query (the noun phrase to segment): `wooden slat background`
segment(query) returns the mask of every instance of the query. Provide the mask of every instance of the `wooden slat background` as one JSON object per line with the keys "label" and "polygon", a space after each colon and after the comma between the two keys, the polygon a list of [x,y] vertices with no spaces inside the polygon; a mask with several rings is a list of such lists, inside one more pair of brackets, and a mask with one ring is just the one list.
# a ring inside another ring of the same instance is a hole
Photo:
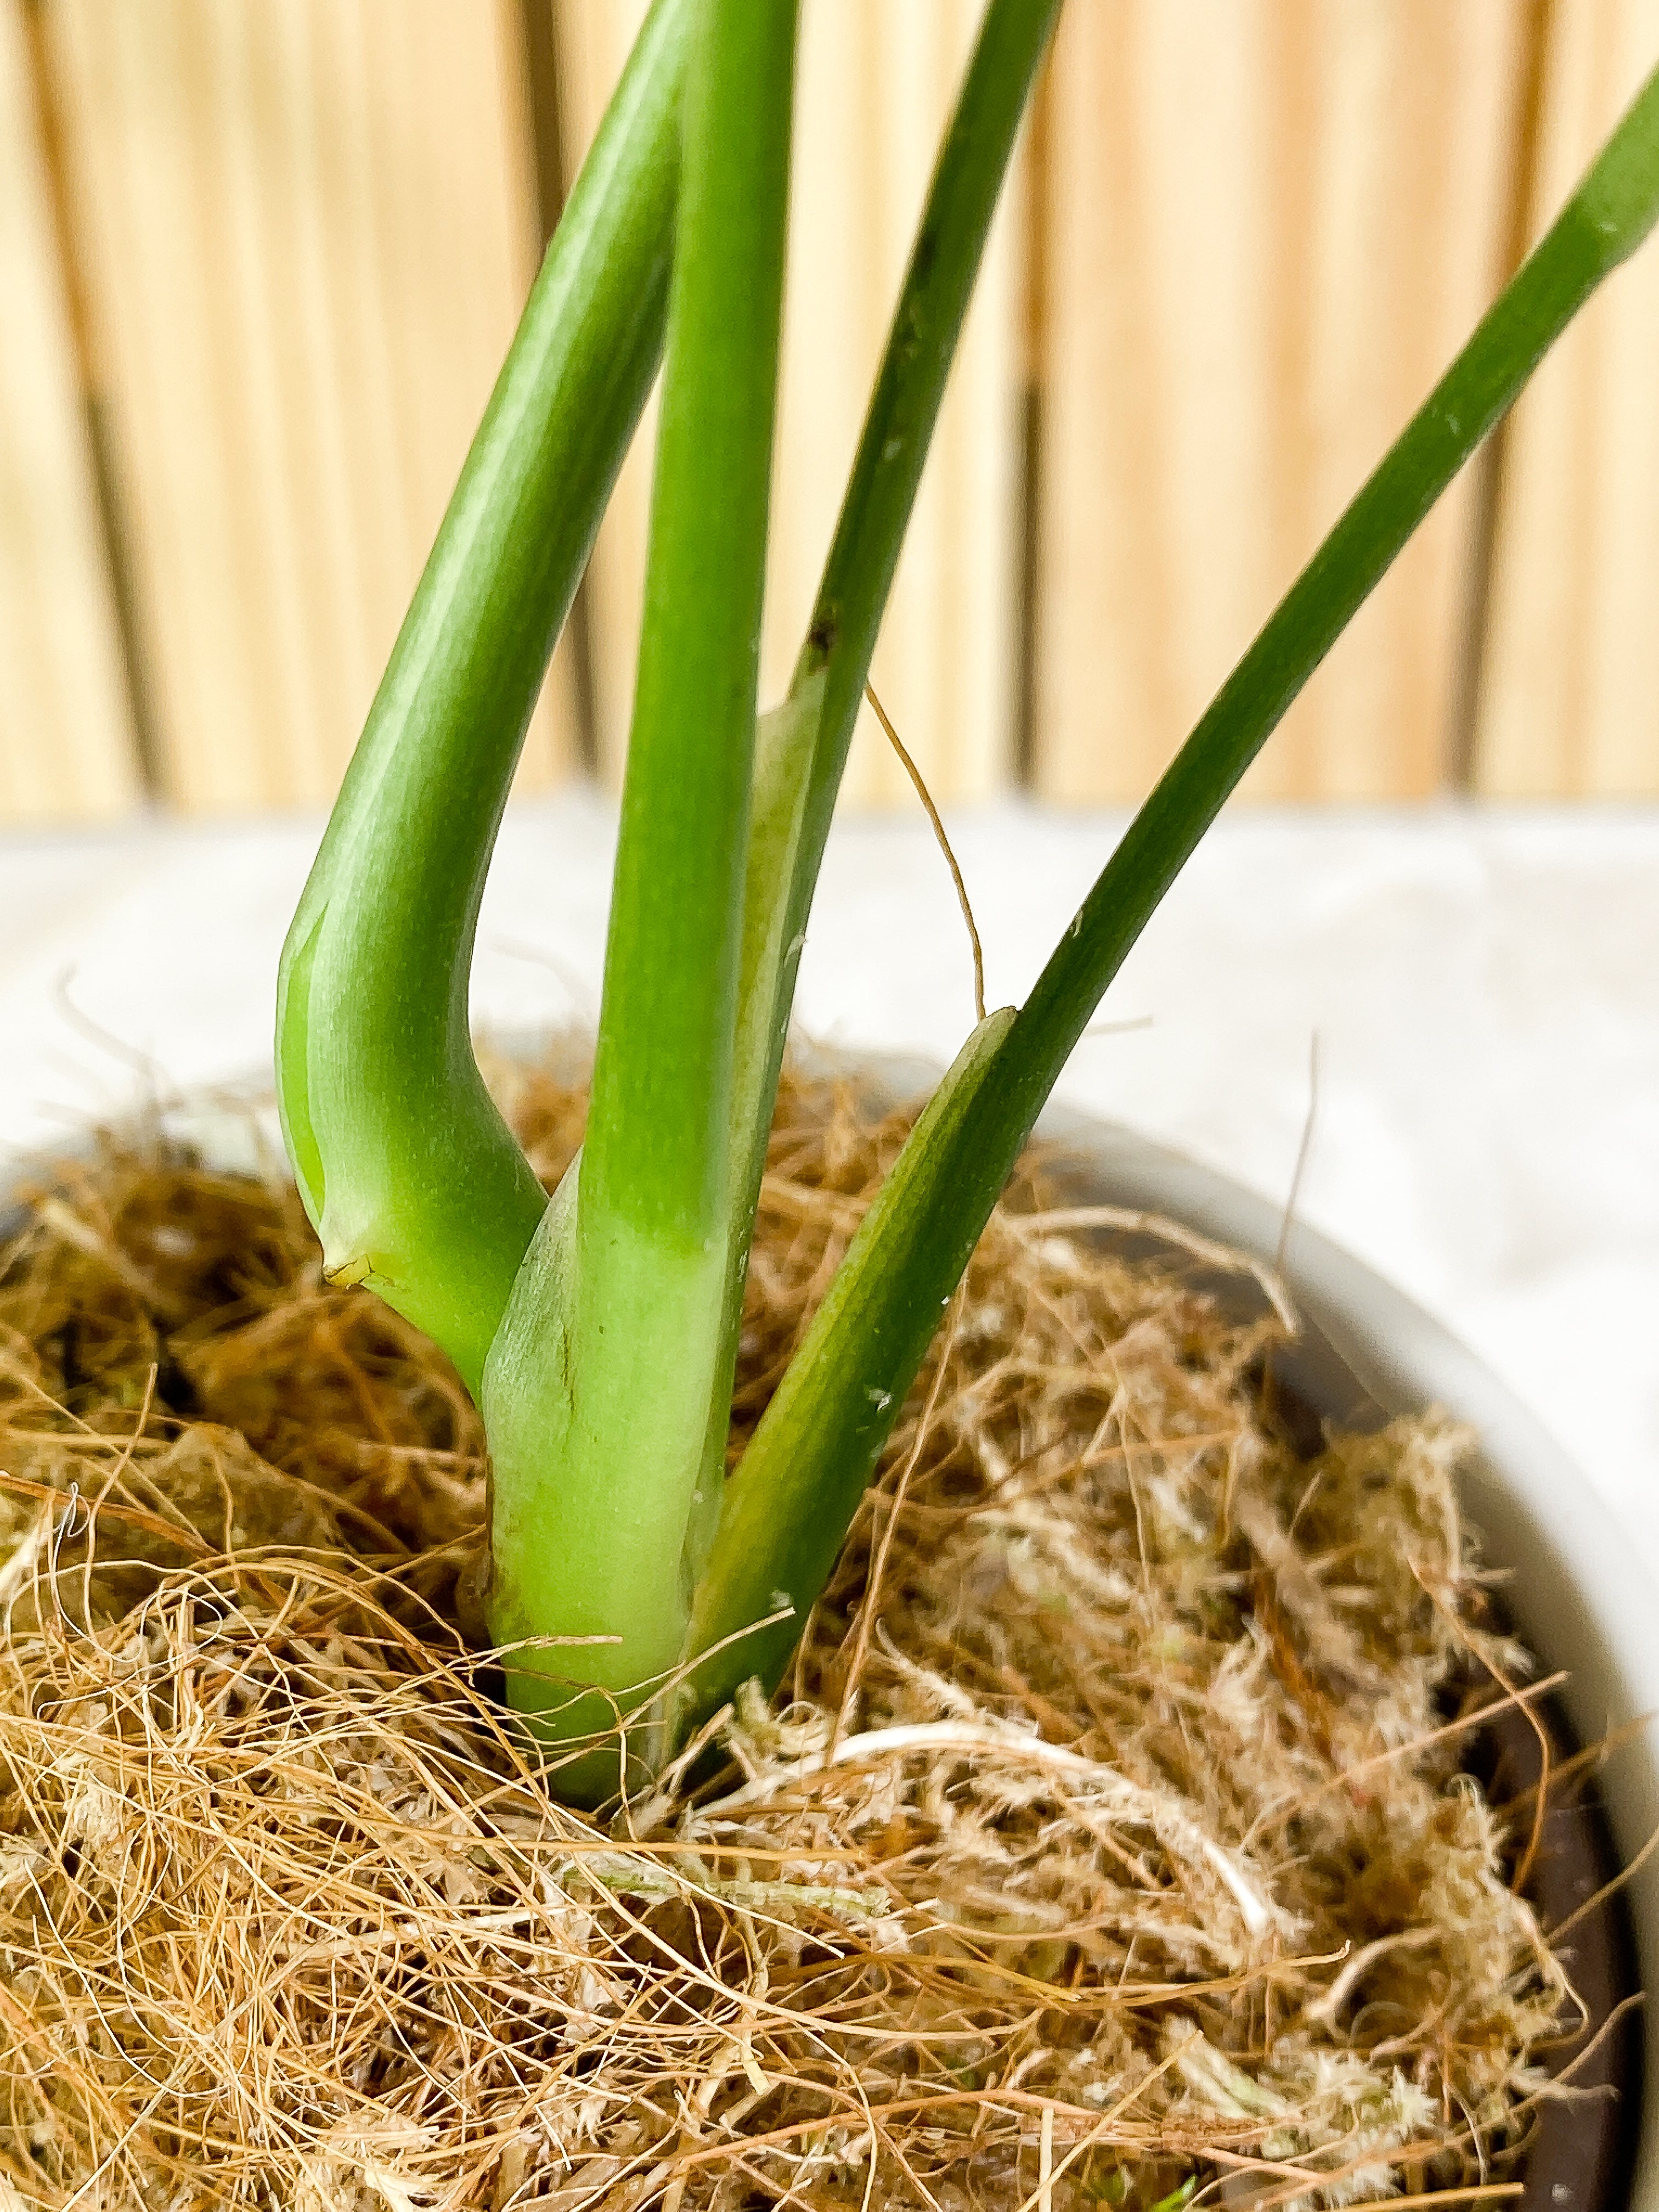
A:
{"label": "wooden slat background", "polygon": [[[1499,797],[1659,796],[1659,253],[1649,250],[1617,274],[1540,370],[1503,434],[1491,592],[1475,750],[1477,787]],[[1550,19],[1535,163],[1529,180],[1528,238],[1541,232],[1659,54],[1659,0],[1559,0]]]}
{"label": "wooden slat background", "polygon": [[[1131,0],[1071,10],[1061,24],[1050,89],[1036,684],[1037,787],[1064,800],[1133,799],[1146,790],[1251,636],[1502,282],[1524,58],[1522,0]],[[1257,795],[1364,799],[1416,796],[1445,782],[1468,623],[1475,509],[1466,482],[1426,526],[1275,736],[1250,779]]]}
{"label": "wooden slat background", "polygon": [[[317,803],[332,795],[514,324],[533,264],[526,100],[514,8],[431,0],[45,0],[49,90],[61,116],[70,203],[93,315],[96,369],[122,495],[122,527],[163,793],[183,807],[206,810]],[[545,774],[570,744],[568,682],[561,670],[537,748]]]}
{"label": "wooden slat background", "polygon": [[30,55],[24,0],[0,0],[0,820],[29,823],[118,814],[137,800],[139,781],[76,352],[71,299],[58,247],[52,183]]}
{"label": "wooden slat background", "polygon": [[[972,0],[804,0],[799,59],[794,174],[763,673],[763,696],[781,695],[804,632],[940,133],[950,110],[981,10]],[[938,798],[981,799],[1009,784],[1014,769],[1022,371],[1018,343],[1024,222],[1022,163],[998,220],[950,386],[872,671],[874,685]],[[647,416],[595,552],[589,595],[597,748],[601,771],[614,782],[625,745],[647,525],[651,419]],[[572,168],[586,149],[644,9],[639,0],[551,0],[563,73],[561,137]],[[849,763],[845,794],[855,804],[910,799],[904,773],[867,714]]]}
{"label": "wooden slat background", "polygon": [[[601,113],[644,0],[0,0],[0,822],[73,821],[155,802],[206,811],[322,804],[333,792],[529,283],[540,232]],[[1659,0],[1072,0],[996,233],[876,661],[876,684],[939,798],[968,802],[1024,785],[1057,802],[1125,801],[1143,793],[1273,602],[1553,210],[1659,51]],[[1659,796],[1659,249],[1617,279],[1335,652],[1244,787],[1255,798],[1364,801],[1470,787],[1498,796]],[[933,152],[980,11],[980,0],[804,0],[793,242],[763,674],[775,696],[799,642]],[[619,488],[527,753],[524,782],[545,785],[587,759],[614,785],[625,742],[648,502],[649,416]],[[915,804],[874,729],[860,730],[846,790],[850,804]]]}

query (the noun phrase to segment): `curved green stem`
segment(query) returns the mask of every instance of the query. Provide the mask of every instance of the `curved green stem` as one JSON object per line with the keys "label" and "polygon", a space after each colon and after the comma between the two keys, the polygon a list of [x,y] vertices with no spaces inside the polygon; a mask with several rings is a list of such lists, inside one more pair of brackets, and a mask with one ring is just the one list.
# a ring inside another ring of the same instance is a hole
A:
{"label": "curved green stem", "polygon": [[1565,209],[1478,326],[1463,349],[1322,544],[1215,697],[1125,835],[1042,972],[1010,1037],[996,1086],[1005,1141],[1020,1144],[1123,959],[1243,773],[1345,629],[1476,447],[1515,401],[1540,360],[1606,277],[1638,247],[1659,217],[1659,71],[1655,72]]}
{"label": "curved green stem", "polygon": [[[803,930],[872,657],[963,325],[1031,86],[1057,21],[1060,0],[989,0],[949,128],[943,140],[793,684],[792,696],[821,681],[823,697],[790,888],[788,943]],[[793,989],[793,966],[781,988]]]}
{"label": "curved green stem", "polygon": [[[738,1018],[735,1123],[748,1133],[732,1200],[743,1256],[753,1221],[810,903],[868,671],[975,279],[1033,80],[1057,18],[1060,0],[989,0],[932,178],[804,644],[786,701],[763,720],[757,760]],[[742,1285],[738,1275],[727,1321],[735,1333]]]}
{"label": "curved green stem", "polygon": [[691,0],[657,0],[556,234],[391,659],[289,933],[279,981],[276,1052],[279,1106],[301,1191],[334,1279],[364,1280],[442,1343],[474,1389],[515,1273],[545,1204],[538,1184],[482,1085],[468,1035],[468,975],[484,875],[530,714],[660,354],[665,314]]}

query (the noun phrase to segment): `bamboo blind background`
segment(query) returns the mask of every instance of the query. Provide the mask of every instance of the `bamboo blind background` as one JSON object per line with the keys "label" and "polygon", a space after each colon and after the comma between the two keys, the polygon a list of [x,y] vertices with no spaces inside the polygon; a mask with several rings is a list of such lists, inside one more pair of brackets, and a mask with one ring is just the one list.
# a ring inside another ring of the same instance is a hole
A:
{"label": "bamboo blind background", "polygon": [[6,303],[0,336],[0,817],[17,823],[121,812],[137,799],[140,784],[119,655],[116,611],[102,543],[69,290],[58,248],[49,173],[22,0],[0,0],[0,298]]}
{"label": "bamboo blind background", "polygon": [[[1478,787],[1497,795],[1625,797],[1659,793],[1659,259],[1649,254],[1619,272],[1542,368],[1505,429],[1475,752]],[[1565,0],[1550,21],[1542,100],[1526,210],[1528,240],[1547,227],[1592,150],[1659,57],[1659,0]]]}
{"label": "bamboo blind background", "polygon": [[[1113,0],[1064,17],[1051,81],[1045,206],[1050,280],[1045,300],[1036,623],[1038,787],[1060,799],[1133,799],[1147,788],[1248,641],[1504,281],[1525,66],[1523,0]],[[1271,740],[1250,781],[1257,794],[1364,799],[1419,796],[1446,781],[1476,563],[1474,482],[1467,476],[1443,501]]]}
{"label": "bamboo blind background", "polygon": [[[323,803],[332,794],[511,331],[544,234],[616,81],[642,0],[0,0],[0,822],[108,817],[150,801],[206,811]],[[1461,339],[1659,53],[1659,0],[1071,0],[991,247],[876,661],[875,683],[938,797],[967,801],[1022,785],[1062,803],[1140,795],[1255,628]],[[1258,798],[1364,800],[1468,787],[1502,797],[1659,795],[1659,252],[1616,278],[1332,657],[1246,784]],[[765,690],[780,690],[804,623],[933,155],[980,12],[980,0],[805,0]],[[648,507],[647,414],[539,711],[522,780],[544,785],[589,761],[614,782],[625,739]],[[866,729],[848,771],[853,803],[907,802],[902,770]]]}
{"label": "bamboo blind background", "polygon": [[[135,615],[144,709],[161,790],[188,809],[251,808],[319,799],[336,787],[514,325],[534,264],[527,96],[512,10],[439,0],[44,0],[46,91],[61,123],[64,204],[88,307],[93,368]],[[558,668],[531,760],[545,775],[571,743],[568,675]]]}
{"label": "bamboo blind background", "polygon": [[[977,0],[804,0],[798,62],[795,151],[762,696],[780,696],[804,632],[937,147],[981,10]],[[1019,163],[996,222],[872,669],[872,682],[938,799],[981,799],[1013,777],[1023,363],[1019,356],[1025,173]],[[647,528],[652,422],[648,416],[621,480],[590,569],[591,651],[597,751],[601,771],[614,780],[625,746]],[[586,150],[645,9],[641,0],[538,0],[552,6],[567,174]],[[847,798],[882,803],[909,797],[908,779],[866,714],[848,769]]]}

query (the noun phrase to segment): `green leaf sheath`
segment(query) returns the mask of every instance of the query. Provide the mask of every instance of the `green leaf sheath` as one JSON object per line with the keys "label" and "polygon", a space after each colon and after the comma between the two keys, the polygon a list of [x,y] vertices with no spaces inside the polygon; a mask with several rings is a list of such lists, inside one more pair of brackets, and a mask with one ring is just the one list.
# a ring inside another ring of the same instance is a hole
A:
{"label": "green leaf sheath", "polygon": [[[929,1103],[871,1206],[738,1468],[728,1480],[716,1540],[696,1597],[690,1649],[702,1653],[731,1638],[697,1669],[686,1701],[687,1714],[708,1711],[750,1674],[775,1680],[836,1559],[902,1400],[984,1223],[956,1206],[951,1187],[959,1132],[1015,1017],[1005,1008],[978,1025]],[[945,1285],[924,1307],[916,1298],[915,1285],[925,1275]],[[755,1624],[787,1607],[791,1617],[758,1630]]]}
{"label": "green leaf sheath", "polygon": [[[570,1200],[551,1212],[527,1255],[483,1388],[495,1479],[493,1632],[500,1642],[550,1633],[613,1636],[618,1642],[521,1666],[511,1680],[520,1709],[542,1711],[567,1695],[549,1674],[568,1674],[624,1700],[681,1656],[701,1518],[713,1528],[731,1381],[722,1315],[733,1261],[732,1190],[734,1066],[787,191],[796,0],[700,0],[686,95],[681,192],[644,614],[587,1134]],[[557,1732],[580,1732],[605,1717],[599,1698],[565,1713]]]}
{"label": "green leaf sheath", "polygon": [[[1604,277],[1639,245],[1659,214],[1659,73],[1655,74],[1582,185],[1258,635],[1116,849],[1019,1013],[992,1017],[945,1085],[951,1108],[919,1121],[889,1181],[903,1196],[872,1207],[830,1290],[825,1305],[731,1480],[697,1608],[694,1650],[742,1631],[774,1609],[774,1592],[787,1592],[799,1615],[816,1595],[954,1285],[1052,1086],[1123,958],[1246,767],[1441,492],[1518,394],[1536,363]],[[750,1671],[773,1680],[789,1647],[787,1631],[756,1635],[706,1662],[681,1723],[687,1724]]]}
{"label": "green leaf sheath", "polygon": [[717,1370],[729,1385],[711,1401],[690,1556],[699,1569],[713,1539],[722,1497],[732,1374],[740,1334],[750,1249],[775,1107],[801,938],[788,939],[790,889],[799,848],[823,694],[822,677],[809,680],[757,724],[732,1077],[727,1212],[730,1227]]}
{"label": "green leaf sheath", "polygon": [[[733,1128],[739,1133],[730,1209],[736,1230],[726,1297],[726,1365],[738,1341],[746,1260],[811,899],[872,655],[967,307],[1030,84],[1058,13],[1059,0],[991,0],[931,184],[803,652],[787,701],[761,723],[754,785],[733,1094]],[[723,1446],[726,1416],[720,1409],[708,1449],[711,1466]]]}
{"label": "green leaf sheath", "polygon": [[694,0],[656,0],[546,258],[374,703],[288,939],[279,981],[276,1050],[279,1104],[301,1189],[336,1279],[364,1280],[444,1345],[474,1390],[514,1276],[545,1204],[542,1192],[481,1083],[468,1036],[469,968],[483,879],[529,715],[662,350],[679,162],[680,111]]}

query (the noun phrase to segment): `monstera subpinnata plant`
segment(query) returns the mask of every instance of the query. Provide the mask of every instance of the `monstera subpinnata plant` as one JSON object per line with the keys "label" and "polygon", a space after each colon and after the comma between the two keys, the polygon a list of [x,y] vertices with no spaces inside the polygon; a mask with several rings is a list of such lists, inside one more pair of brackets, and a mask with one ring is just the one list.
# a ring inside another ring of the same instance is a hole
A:
{"label": "monstera subpinnata plant", "polygon": [[[826,1576],[937,1326],[1035,1118],[1123,958],[1245,769],[1378,580],[1579,308],[1659,216],[1659,76],[1650,79],[1580,185],[1244,654],[1111,855],[1024,1002],[981,1019],[920,1117],[734,1472],[725,1451],[746,1261],[799,954],[851,732],[989,222],[1060,0],[991,0],[932,181],[811,617],[786,698],[757,714],[757,690],[787,205],[797,0],[656,0],[555,236],[392,659],[293,924],[282,971],[276,1054],[286,1140],[332,1280],[363,1282],[443,1345],[483,1409],[493,1472],[486,1612],[515,1706],[550,1747],[625,1727],[626,1744],[565,1763],[558,1786],[591,1798],[657,1765],[744,1679],[774,1681]],[[586,1143],[550,1200],[485,1089],[468,1034],[469,971],[483,884],[529,714],[660,359],[663,381],[642,627]]]}

